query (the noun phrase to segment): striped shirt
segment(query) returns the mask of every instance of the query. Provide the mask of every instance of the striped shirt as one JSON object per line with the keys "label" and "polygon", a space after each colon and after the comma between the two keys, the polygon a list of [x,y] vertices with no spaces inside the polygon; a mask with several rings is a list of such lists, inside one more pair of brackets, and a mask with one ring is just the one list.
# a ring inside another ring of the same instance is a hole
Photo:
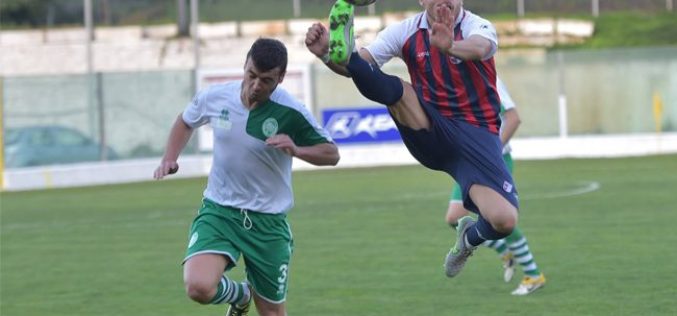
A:
{"label": "striped shirt", "polygon": [[390,26],[380,32],[375,41],[366,48],[380,67],[394,57],[400,57],[407,65],[412,85],[424,102],[438,110],[441,115],[450,119],[457,119],[488,130],[493,133],[498,134],[501,121],[499,115],[501,102],[496,87],[496,71],[493,57],[497,47],[497,38],[495,29],[490,22],[466,10],[462,10],[457,18],[454,30],[456,42],[474,35],[479,35],[491,41],[493,49],[481,60],[464,60],[448,55],[430,44],[429,27],[425,11],[398,23]]}

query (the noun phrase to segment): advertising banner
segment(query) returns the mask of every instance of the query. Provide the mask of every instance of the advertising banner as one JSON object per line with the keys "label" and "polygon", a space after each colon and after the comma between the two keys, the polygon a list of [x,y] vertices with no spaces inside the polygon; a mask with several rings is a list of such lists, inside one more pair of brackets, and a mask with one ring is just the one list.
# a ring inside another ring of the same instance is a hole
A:
{"label": "advertising banner", "polygon": [[349,108],[335,109],[326,109],[322,111],[323,124],[337,144],[357,144],[372,143],[395,142],[401,142],[401,137],[394,122],[388,113],[386,108],[382,106],[376,107]]}

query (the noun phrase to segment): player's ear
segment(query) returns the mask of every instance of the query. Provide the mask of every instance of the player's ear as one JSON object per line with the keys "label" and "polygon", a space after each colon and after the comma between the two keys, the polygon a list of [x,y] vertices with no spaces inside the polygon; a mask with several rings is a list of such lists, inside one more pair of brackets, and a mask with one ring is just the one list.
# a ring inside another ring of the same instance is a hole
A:
{"label": "player's ear", "polygon": [[280,73],[278,80],[278,84],[282,83],[286,74],[286,71],[282,71],[284,72]]}

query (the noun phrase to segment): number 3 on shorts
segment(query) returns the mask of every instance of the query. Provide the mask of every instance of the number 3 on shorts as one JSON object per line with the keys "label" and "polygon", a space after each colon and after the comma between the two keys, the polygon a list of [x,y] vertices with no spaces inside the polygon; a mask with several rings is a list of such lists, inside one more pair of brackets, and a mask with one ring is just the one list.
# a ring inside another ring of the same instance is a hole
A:
{"label": "number 3 on shorts", "polygon": [[284,294],[285,290],[285,286],[287,278],[288,268],[288,264],[282,264],[279,269],[280,273],[280,275],[278,278],[278,289],[277,293],[280,294]]}

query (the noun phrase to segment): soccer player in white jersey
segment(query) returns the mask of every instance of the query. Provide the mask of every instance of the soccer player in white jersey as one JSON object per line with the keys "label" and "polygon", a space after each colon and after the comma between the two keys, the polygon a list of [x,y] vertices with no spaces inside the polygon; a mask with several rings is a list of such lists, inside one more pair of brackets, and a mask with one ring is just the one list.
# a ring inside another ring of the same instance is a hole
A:
{"label": "soccer player in white jersey", "polygon": [[[198,93],[175,122],[171,130],[165,153],[153,176],[158,180],[179,170],[178,157],[196,128],[208,124],[213,128],[214,143],[213,162],[201,205],[190,229],[188,246],[183,264],[183,275],[186,292],[191,299],[202,304],[230,304],[227,315],[247,315],[252,296],[259,315],[286,315],[285,303],[293,243],[292,234],[285,215],[293,206],[291,174],[292,158],[295,157],[315,165],[336,165],[339,159],[338,150],[327,132],[320,126],[303,105],[278,85],[284,79],[287,63],[287,50],[279,40],[261,38],[255,41],[248,53],[244,69],[244,79],[211,86]],[[245,282],[236,282],[223,274],[235,266],[241,254],[243,258],[247,276]]]}
{"label": "soccer player in white jersey", "polygon": [[[526,239],[519,228],[515,227],[512,233],[503,239],[487,241],[483,243],[497,252],[503,261],[504,275],[504,281],[508,282],[512,279],[514,272],[514,263],[517,262],[523,270],[524,277],[519,285],[511,294],[516,295],[525,295],[529,294],[545,285],[546,279],[540,271],[530,250]],[[501,102],[501,111],[502,123],[500,129],[500,138],[503,145],[503,158],[508,168],[512,173],[513,163],[509,142],[521,123],[516,106],[505,85],[501,80],[497,77],[497,87]],[[446,222],[455,230],[459,219],[469,214],[468,210],[463,207],[461,189],[458,184],[454,184],[446,215]]]}

